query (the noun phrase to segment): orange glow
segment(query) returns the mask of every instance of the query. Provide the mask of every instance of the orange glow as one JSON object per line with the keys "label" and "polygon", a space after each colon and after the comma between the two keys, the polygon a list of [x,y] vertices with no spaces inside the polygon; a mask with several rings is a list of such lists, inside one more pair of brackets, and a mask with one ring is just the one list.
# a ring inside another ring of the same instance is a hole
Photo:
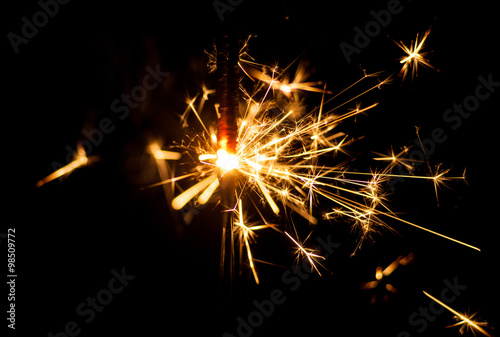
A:
{"label": "orange glow", "polygon": [[51,181],[61,177],[69,174],[76,169],[82,166],[84,166],[88,163],[88,159],[85,154],[83,148],[79,147],[78,152],[75,158],[72,162],[65,166],[55,171],[47,176],[36,183],[37,188]]}
{"label": "orange glow", "polygon": [[236,155],[229,153],[223,149],[219,149],[217,152],[217,158],[216,165],[221,168],[225,171],[228,171],[239,168],[239,159]]}

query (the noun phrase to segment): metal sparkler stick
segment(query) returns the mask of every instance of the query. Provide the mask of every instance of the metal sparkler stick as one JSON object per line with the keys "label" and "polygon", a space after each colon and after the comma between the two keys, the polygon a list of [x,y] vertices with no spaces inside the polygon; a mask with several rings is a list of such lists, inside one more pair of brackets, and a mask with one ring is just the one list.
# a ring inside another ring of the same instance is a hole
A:
{"label": "metal sparkler stick", "polygon": [[[217,97],[219,104],[218,137],[218,146],[219,150],[223,150],[230,154],[236,154],[237,134],[236,116],[238,109],[239,68],[238,66],[239,52],[237,48],[237,40],[232,36],[228,35],[224,35],[218,39],[216,44],[217,50]],[[222,217],[222,232],[220,266],[220,277],[221,285],[229,282],[229,290],[231,291],[234,272],[235,255],[234,242],[232,212],[227,211],[236,207],[236,201],[235,192],[237,181],[236,173],[232,171],[225,171],[220,178],[221,182],[221,204],[224,209]]]}

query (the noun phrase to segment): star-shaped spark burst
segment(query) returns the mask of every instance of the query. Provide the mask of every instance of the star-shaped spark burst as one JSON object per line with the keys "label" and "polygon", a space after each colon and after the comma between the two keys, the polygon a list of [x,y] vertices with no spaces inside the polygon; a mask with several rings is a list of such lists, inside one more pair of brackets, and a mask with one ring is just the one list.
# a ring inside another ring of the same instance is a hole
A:
{"label": "star-shaped spark burst", "polygon": [[285,232],[285,233],[293,242],[296,245],[295,250],[296,260],[297,264],[301,259],[307,259],[311,267],[311,273],[314,269],[321,277],[321,274],[317,266],[318,264],[324,268],[318,260],[326,260],[323,256],[317,254],[318,252],[316,249],[305,248],[303,244],[301,244],[294,239],[289,233]]}
{"label": "star-shaped spark burst", "polygon": [[418,66],[420,64],[430,68],[435,69],[429,62],[426,58],[429,52],[422,50],[424,46],[426,40],[430,33],[431,29],[429,28],[424,34],[422,38],[419,41],[419,35],[418,33],[414,42],[410,43],[408,48],[402,41],[398,42],[393,40],[406,54],[406,56],[404,56],[400,59],[400,63],[403,64],[398,76],[402,76],[403,80],[405,79],[411,69],[412,80],[417,74]]}
{"label": "star-shaped spark burst", "polygon": [[444,303],[433,296],[424,291],[422,292],[427,296],[455,315],[455,319],[459,322],[448,327],[462,326],[459,330],[461,334],[471,331],[475,337],[479,333],[485,336],[490,337],[494,337],[489,332],[484,329],[488,326],[488,322],[480,322],[472,319],[478,314],[476,313],[471,315],[465,314],[460,313]]}

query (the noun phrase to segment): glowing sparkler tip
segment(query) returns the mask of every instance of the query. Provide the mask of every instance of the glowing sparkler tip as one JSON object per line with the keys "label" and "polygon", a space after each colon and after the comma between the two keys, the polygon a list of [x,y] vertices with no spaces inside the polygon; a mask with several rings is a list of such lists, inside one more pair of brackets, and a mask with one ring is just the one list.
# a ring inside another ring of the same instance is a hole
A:
{"label": "glowing sparkler tip", "polygon": [[290,93],[292,90],[290,86],[286,84],[282,84],[280,87],[280,90],[285,93]]}
{"label": "glowing sparkler tip", "polygon": [[219,149],[217,152],[217,158],[216,165],[225,171],[228,171],[239,168],[239,158],[234,154],[229,153],[223,149]]}

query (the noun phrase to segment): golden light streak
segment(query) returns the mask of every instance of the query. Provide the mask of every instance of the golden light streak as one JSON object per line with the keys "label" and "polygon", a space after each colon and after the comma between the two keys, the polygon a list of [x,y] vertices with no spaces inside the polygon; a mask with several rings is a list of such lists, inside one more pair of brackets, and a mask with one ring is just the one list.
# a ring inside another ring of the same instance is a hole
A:
{"label": "golden light streak", "polygon": [[400,260],[402,259],[402,255],[395,260],[381,272],[382,276],[386,277],[390,275],[400,264]]}
{"label": "golden light streak", "polygon": [[413,223],[406,220],[400,218],[394,215],[388,213],[384,213],[382,214],[386,216],[397,220],[401,222],[405,223],[422,230],[426,231],[430,233],[441,237],[454,242],[462,245],[480,252],[482,250],[479,248],[474,246],[458,240],[448,236],[442,234],[431,230]]}
{"label": "golden light streak", "polygon": [[252,271],[256,284],[259,284],[259,280],[253,261],[252,253],[250,247],[249,238],[249,234],[251,231],[249,227],[245,226],[243,218],[243,215],[242,202],[240,198],[238,201],[239,218],[239,222],[235,224],[240,227],[242,230],[241,234],[242,232],[243,239],[246,249],[250,267]]}
{"label": "golden light streak", "polygon": [[181,153],[169,151],[158,150],[154,152],[154,155],[156,159],[174,160],[178,160],[182,157]]}
{"label": "golden light streak", "polygon": [[311,270],[316,270],[321,277],[321,274],[318,269],[316,265],[317,262],[316,259],[324,259],[324,257],[317,254],[315,254],[315,250],[307,249],[305,248],[300,244],[289,234],[285,231],[285,234],[294,242],[297,247],[297,259],[298,259],[300,255],[305,256],[308,260],[311,266]]}
{"label": "golden light streak", "polygon": [[268,190],[267,189],[260,180],[257,179],[256,181],[266,200],[269,204],[271,208],[275,214],[279,214],[279,212],[280,212],[278,207],[270,195]]}
{"label": "golden light streak", "polygon": [[82,166],[84,166],[88,163],[88,159],[85,154],[85,152],[82,147],[78,147],[78,151],[76,155],[74,160],[65,166],[55,171],[44,178],[40,180],[36,183],[36,187],[38,188],[49,182],[61,177],[69,174],[76,169]]}
{"label": "golden light streak", "polygon": [[[275,225],[268,225],[270,224],[247,226],[244,221],[242,201],[240,198],[238,201],[238,210],[237,215],[239,220],[234,223],[236,225],[235,229],[235,233],[239,234],[239,240],[242,245],[240,245],[240,251],[242,251],[244,245],[246,249],[248,259],[250,268],[254,277],[256,284],[259,284],[260,282],[255,266],[254,261],[260,262],[273,265],[272,263],[265,262],[260,260],[256,260],[253,256],[250,246],[250,241],[254,239],[255,231],[267,228],[271,228],[275,229]],[[242,257],[240,253],[240,260]]]}
{"label": "golden light streak", "polygon": [[[477,331],[487,337],[493,336],[481,326],[487,326],[487,322],[479,322],[472,320],[474,314],[468,317],[460,313],[444,303],[433,296],[424,291],[422,292],[431,299],[455,315],[461,321],[451,326],[454,326],[463,325],[463,326],[471,329],[474,335]],[[460,332],[463,334],[464,332],[461,328]]]}
{"label": "golden light streak", "polygon": [[172,204],[172,208],[178,210],[182,208],[194,197],[199,193],[206,188],[211,184],[217,179],[217,175],[213,174],[188,189],[173,199]]}
{"label": "golden light streak", "polygon": [[202,154],[200,155],[199,155],[198,159],[201,161],[203,161],[211,159],[217,159],[217,155],[215,154]]}
{"label": "golden light streak", "polygon": [[219,186],[219,179],[215,179],[202,193],[198,198],[198,203],[201,205],[205,204],[208,201]]}

